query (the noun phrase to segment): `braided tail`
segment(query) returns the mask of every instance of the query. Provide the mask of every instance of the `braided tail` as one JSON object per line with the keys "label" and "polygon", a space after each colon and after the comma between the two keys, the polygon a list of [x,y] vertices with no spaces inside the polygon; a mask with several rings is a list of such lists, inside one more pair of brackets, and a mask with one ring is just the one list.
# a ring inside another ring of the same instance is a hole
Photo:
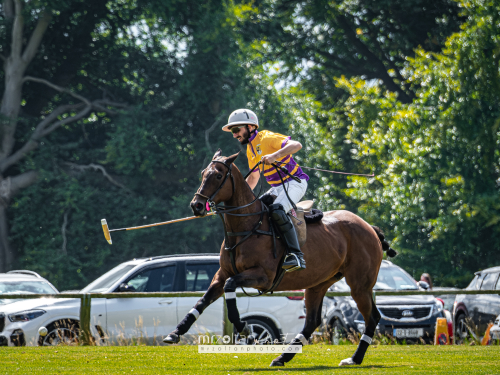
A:
{"label": "braided tail", "polygon": [[391,248],[389,243],[385,240],[385,236],[381,229],[380,228],[376,226],[372,226],[372,227],[375,231],[382,245],[383,251],[385,251],[389,257],[394,257],[398,255],[397,251]]}

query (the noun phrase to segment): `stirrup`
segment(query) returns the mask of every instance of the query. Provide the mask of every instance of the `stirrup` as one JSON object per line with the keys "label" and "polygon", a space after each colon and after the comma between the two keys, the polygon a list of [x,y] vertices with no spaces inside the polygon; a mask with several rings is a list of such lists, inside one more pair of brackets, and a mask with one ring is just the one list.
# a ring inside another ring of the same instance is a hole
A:
{"label": "stirrup", "polygon": [[286,256],[285,260],[286,262],[289,257],[294,255],[296,263],[298,264],[289,268],[284,268],[282,265],[282,267],[285,271],[286,272],[292,272],[297,270],[301,270],[306,268],[304,263],[304,266],[302,266],[302,263],[298,257],[295,253],[291,253]]}

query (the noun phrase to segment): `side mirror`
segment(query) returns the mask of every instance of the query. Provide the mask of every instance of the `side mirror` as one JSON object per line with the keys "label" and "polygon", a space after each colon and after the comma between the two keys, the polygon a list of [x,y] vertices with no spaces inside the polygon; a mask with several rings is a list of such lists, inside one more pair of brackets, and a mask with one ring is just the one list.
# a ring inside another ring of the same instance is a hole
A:
{"label": "side mirror", "polygon": [[136,292],[136,290],[133,286],[123,283],[119,285],[118,292]]}
{"label": "side mirror", "polygon": [[427,282],[423,281],[418,281],[417,283],[419,287],[425,290],[428,290],[430,286],[429,285]]}

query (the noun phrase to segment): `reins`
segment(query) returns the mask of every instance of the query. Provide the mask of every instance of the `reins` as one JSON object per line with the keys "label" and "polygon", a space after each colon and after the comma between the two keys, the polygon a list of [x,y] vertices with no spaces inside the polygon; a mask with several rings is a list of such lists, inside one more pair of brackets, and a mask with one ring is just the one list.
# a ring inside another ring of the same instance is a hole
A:
{"label": "reins", "polygon": [[[376,175],[374,174],[360,174],[347,172],[335,171],[317,168],[309,167],[302,165],[300,165],[301,168],[306,169],[320,171],[334,174],[351,175],[356,176],[373,177]],[[281,164],[287,164],[277,161],[275,162]]]}

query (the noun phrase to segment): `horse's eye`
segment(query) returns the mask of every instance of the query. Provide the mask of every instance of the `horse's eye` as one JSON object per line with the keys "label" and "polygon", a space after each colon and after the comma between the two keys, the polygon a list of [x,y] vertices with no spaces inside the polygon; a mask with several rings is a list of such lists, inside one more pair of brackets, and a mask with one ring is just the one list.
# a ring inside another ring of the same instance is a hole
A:
{"label": "horse's eye", "polygon": [[220,174],[218,174],[217,177],[218,180],[222,179],[222,175]]}

